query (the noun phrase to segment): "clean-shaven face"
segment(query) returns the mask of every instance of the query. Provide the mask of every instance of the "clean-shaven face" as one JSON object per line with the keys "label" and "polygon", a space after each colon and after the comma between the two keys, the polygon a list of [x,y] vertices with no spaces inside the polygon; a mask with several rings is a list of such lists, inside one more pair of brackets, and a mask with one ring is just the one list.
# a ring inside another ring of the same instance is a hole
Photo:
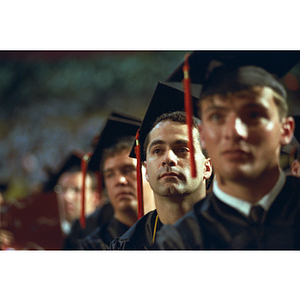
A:
{"label": "clean-shaven face", "polygon": [[179,195],[187,195],[193,193],[200,195],[201,191],[205,190],[205,181],[203,181],[204,165],[205,158],[201,150],[199,142],[199,132],[195,127],[193,130],[193,137],[195,152],[195,157],[197,169],[197,178],[191,178],[190,161],[190,150],[188,146],[188,128],[186,124],[182,124],[174,121],[167,120],[159,123],[151,130],[149,137],[149,141],[146,153],[146,160],[147,178],[154,193],[162,196]]}
{"label": "clean-shaven face", "polygon": [[137,209],[137,184],[136,159],[129,157],[129,150],[125,150],[119,153],[118,153],[111,157],[109,157],[105,160],[103,170],[105,184],[108,196],[115,210],[121,210],[133,209],[131,208]]}
{"label": "clean-shaven face", "polygon": [[273,97],[273,91],[267,87],[258,87],[254,88],[255,94],[245,91],[228,96],[214,95],[210,98],[201,100],[201,114],[202,124],[200,128],[201,139],[203,148],[207,149],[209,156],[211,157],[215,172],[219,177],[225,180],[240,181],[254,180],[279,167],[279,159],[280,147],[285,143],[283,126],[284,126],[285,119],[281,122],[279,118],[278,108],[275,103]]}

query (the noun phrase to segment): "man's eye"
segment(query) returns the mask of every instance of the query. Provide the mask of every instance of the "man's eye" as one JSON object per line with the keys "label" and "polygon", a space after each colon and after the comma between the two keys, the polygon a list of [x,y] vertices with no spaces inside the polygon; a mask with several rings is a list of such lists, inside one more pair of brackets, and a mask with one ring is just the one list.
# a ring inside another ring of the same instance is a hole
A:
{"label": "man's eye", "polygon": [[252,119],[255,119],[260,117],[261,116],[260,112],[254,111],[253,111],[249,113],[249,117]]}
{"label": "man's eye", "polygon": [[216,113],[215,113],[211,115],[211,119],[214,121],[219,121],[221,119],[221,115]]}
{"label": "man's eye", "polygon": [[112,178],[114,175],[114,173],[106,173],[105,176],[105,178]]}
{"label": "man's eye", "polygon": [[123,172],[124,174],[128,174],[133,172],[136,171],[136,167],[135,166],[131,166],[126,168],[125,168]]}
{"label": "man's eye", "polygon": [[82,190],[80,188],[76,187],[74,187],[74,192],[76,193],[78,193]]}
{"label": "man's eye", "polygon": [[161,149],[156,148],[154,149],[153,149],[152,153],[156,154],[160,153]]}
{"label": "man's eye", "polygon": [[187,147],[183,147],[178,150],[182,153],[186,153],[190,151],[189,150]]}

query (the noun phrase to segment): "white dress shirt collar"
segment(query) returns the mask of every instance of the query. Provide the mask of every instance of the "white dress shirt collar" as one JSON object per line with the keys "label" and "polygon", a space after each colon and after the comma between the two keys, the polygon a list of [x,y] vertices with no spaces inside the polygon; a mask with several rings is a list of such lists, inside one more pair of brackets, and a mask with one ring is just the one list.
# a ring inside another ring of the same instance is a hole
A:
{"label": "white dress shirt collar", "polygon": [[216,180],[214,180],[213,187],[213,192],[221,201],[237,210],[246,216],[249,216],[251,207],[255,205],[261,205],[264,209],[265,211],[269,211],[268,210],[280,192],[283,187],[285,183],[286,177],[285,173],[281,170],[280,171],[280,175],[278,180],[274,187],[273,186],[272,190],[256,203],[254,205],[248,202],[225,193],[219,188]]}

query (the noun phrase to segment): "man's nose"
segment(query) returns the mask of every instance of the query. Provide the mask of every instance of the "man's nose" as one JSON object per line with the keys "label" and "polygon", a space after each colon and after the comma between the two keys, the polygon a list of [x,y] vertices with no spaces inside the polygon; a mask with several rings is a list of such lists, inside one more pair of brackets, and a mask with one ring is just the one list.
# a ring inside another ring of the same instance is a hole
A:
{"label": "man's nose", "polygon": [[241,139],[246,139],[248,136],[248,130],[247,126],[242,120],[240,117],[234,115],[230,117],[228,122],[226,126],[226,133],[227,137],[231,137]]}
{"label": "man's nose", "polygon": [[163,159],[163,165],[174,166],[178,165],[177,164],[177,155],[173,152],[174,151],[170,149],[166,151],[164,156]]}
{"label": "man's nose", "polygon": [[128,183],[128,181],[125,175],[121,174],[117,175],[117,180],[116,182],[119,186],[119,184],[122,185],[127,185]]}
{"label": "man's nose", "polygon": [[67,201],[73,201],[76,196],[76,193],[73,191],[69,189],[67,189],[67,190],[62,193],[64,194],[62,194],[64,199]]}

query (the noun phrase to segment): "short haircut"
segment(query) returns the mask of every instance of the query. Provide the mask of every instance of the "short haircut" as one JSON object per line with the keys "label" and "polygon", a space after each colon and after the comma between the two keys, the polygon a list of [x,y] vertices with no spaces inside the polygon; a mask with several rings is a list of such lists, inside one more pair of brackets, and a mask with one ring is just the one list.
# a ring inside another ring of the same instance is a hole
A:
{"label": "short haircut", "polygon": [[[159,123],[165,121],[170,121],[177,122],[182,124],[186,124],[186,116],[185,112],[181,111],[174,111],[176,112],[165,113],[158,117],[154,122],[152,126],[145,139],[144,146],[143,144],[144,157],[148,156],[147,155],[147,146],[148,148],[150,134],[154,127]],[[198,132],[198,125],[202,122],[197,118],[193,116],[192,119],[192,123],[194,128],[196,128]],[[200,133],[199,135],[199,142],[201,150],[203,154],[207,159],[208,156],[206,150],[202,149],[200,142]]]}
{"label": "short haircut", "polygon": [[101,159],[100,165],[100,169],[103,174],[103,172],[104,164],[107,159],[115,156],[126,150],[128,150],[129,153],[134,144],[135,138],[134,136],[126,136],[128,137],[123,137],[121,138],[112,145],[111,147],[104,149]]}

